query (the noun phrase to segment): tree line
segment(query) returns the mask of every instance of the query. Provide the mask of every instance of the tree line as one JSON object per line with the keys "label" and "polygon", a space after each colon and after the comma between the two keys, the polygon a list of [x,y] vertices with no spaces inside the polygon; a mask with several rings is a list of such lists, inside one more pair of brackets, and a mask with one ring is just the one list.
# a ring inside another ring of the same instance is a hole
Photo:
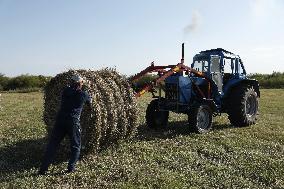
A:
{"label": "tree line", "polygon": [[258,80],[260,85],[260,88],[279,88],[284,88],[284,72],[274,72],[271,74],[259,74],[257,73],[253,74],[249,74],[248,77],[254,79]]}
{"label": "tree line", "polygon": [[38,75],[39,76],[29,75],[27,74],[14,77],[8,77],[3,74],[0,74],[0,91],[4,91],[21,90],[27,90],[29,91],[42,89],[51,78],[50,76],[46,76]]}
{"label": "tree line", "polygon": [[[253,79],[255,79],[259,81],[260,88],[267,89],[271,89],[284,88],[284,72],[274,72],[271,74],[261,74],[257,73],[251,74],[248,75],[248,78]],[[137,90],[141,89],[146,83],[149,83],[158,76],[149,74],[147,75],[146,75],[136,82],[134,89]]]}
{"label": "tree line", "polygon": [[[8,77],[3,74],[0,74],[0,91],[8,91],[19,90],[30,91],[39,90],[43,88],[46,84],[52,77],[48,76],[39,75],[37,76],[33,75],[29,75],[27,74],[14,77]],[[284,72],[274,72],[271,74],[249,74],[248,76],[249,78],[258,80],[261,88],[284,88]],[[154,75],[148,74],[143,77],[137,81],[133,87],[134,89],[138,90],[142,88],[146,83],[149,83],[158,76]]]}

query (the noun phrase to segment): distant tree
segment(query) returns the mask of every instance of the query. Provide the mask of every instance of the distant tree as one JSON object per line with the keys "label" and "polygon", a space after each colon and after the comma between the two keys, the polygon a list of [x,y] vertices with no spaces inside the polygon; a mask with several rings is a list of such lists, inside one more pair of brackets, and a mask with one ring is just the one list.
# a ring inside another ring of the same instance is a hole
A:
{"label": "distant tree", "polygon": [[5,90],[12,90],[36,88],[43,88],[50,79],[52,77],[46,77],[41,75],[37,76],[27,75],[21,75],[16,77],[10,78],[6,84],[3,88]]}
{"label": "distant tree", "polygon": [[258,74],[260,73],[250,74],[249,77],[258,80],[261,88],[284,88],[284,71],[283,73],[279,72],[274,72],[271,74]]}
{"label": "distant tree", "polygon": [[[145,86],[147,84],[148,84],[156,78],[157,78],[157,75],[149,74],[147,74],[145,75],[133,83],[133,84],[132,88],[136,91],[138,91],[142,89],[144,85]],[[130,76],[129,79],[130,80],[134,77],[132,76]]]}
{"label": "distant tree", "polygon": [[4,75],[5,74],[0,73],[0,91],[4,90],[4,89],[6,86],[9,80],[9,78]]}

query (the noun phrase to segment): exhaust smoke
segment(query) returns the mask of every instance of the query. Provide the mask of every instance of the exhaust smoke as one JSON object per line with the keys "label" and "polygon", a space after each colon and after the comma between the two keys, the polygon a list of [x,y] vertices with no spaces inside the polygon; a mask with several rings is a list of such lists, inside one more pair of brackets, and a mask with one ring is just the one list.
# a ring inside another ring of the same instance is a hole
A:
{"label": "exhaust smoke", "polygon": [[201,16],[200,14],[197,10],[193,12],[192,15],[191,21],[189,25],[188,23],[187,27],[186,25],[183,30],[185,35],[187,35],[191,33],[196,32],[200,26],[201,22]]}

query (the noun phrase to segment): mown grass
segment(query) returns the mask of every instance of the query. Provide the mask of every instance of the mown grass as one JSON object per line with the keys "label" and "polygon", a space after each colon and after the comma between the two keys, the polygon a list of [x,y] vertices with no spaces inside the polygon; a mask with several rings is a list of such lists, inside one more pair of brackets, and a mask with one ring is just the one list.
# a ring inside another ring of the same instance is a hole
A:
{"label": "mown grass", "polygon": [[121,141],[118,146],[113,146],[95,155],[82,158],[78,164],[78,171],[68,175],[61,174],[67,164],[64,157],[58,158],[47,176],[37,176],[36,173],[46,144],[44,124],[42,120],[43,102],[41,93],[6,93],[1,95],[0,128],[0,188],[7,188],[284,188],[284,89],[277,90],[261,90],[260,109],[260,116],[256,125],[244,128],[235,128],[230,125],[226,115],[214,119],[213,131],[207,134],[201,135],[190,133],[186,122],[186,116],[171,114],[169,127],[159,131],[154,131],[146,128],[144,116],[149,96],[140,99],[139,106],[141,114],[140,126],[136,137],[128,141]]}

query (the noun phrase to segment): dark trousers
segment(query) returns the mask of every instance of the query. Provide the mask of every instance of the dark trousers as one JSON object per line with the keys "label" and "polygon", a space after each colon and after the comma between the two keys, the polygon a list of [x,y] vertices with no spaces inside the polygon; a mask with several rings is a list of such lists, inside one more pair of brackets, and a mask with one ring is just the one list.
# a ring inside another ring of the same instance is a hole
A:
{"label": "dark trousers", "polygon": [[68,135],[70,140],[71,155],[69,161],[67,169],[71,171],[75,169],[75,165],[79,158],[81,145],[81,130],[79,122],[76,122],[72,120],[57,120],[52,132],[43,160],[42,164],[40,168],[41,171],[47,171],[49,166],[53,160],[57,149],[58,148],[60,143],[66,135]]}

